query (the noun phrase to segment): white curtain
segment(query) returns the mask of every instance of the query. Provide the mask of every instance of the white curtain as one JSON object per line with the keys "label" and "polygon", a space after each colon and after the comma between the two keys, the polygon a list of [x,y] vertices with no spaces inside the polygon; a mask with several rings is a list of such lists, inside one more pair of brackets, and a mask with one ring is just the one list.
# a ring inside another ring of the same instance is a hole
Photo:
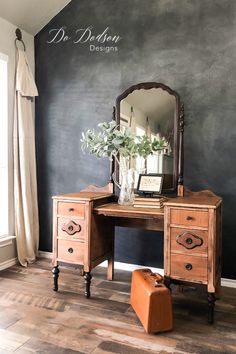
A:
{"label": "white curtain", "polygon": [[14,198],[15,220],[15,229],[17,244],[17,248],[18,258],[21,265],[25,266],[29,263],[34,262],[38,253],[39,236],[38,209],[36,175],[35,150],[35,139],[34,124],[32,110],[32,106],[33,98],[39,94],[24,51],[16,48],[16,66],[15,89],[14,116],[13,150],[14,152]]}

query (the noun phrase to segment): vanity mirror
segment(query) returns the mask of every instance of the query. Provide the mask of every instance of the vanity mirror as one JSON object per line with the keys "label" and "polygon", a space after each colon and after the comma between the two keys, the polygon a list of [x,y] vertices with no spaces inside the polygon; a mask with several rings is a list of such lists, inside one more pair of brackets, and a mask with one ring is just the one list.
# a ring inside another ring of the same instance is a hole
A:
{"label": "vanity mirror", "polygon": [[[151,82],[147,82],[131,86],[117,97],[116,104],[115,119],[120,128],[129,127],[134,134],[138,136],[146,134],[152,139],[160,139],[164,140],[165,149],[156,152],[144,159],[139,157],[130,161],[130,168],[134,168],[137,171],[136,182],[139,174],[143,173],[148,174],[164,174],[162,193],[176,193],[181,194],[183,181],[183,121],[184,117],[183,110],[183,105],[180,104],[180,98],[178,93],[162,83]],[[115,170],[116,180],[120,179],[118,164],[115,164]]]}

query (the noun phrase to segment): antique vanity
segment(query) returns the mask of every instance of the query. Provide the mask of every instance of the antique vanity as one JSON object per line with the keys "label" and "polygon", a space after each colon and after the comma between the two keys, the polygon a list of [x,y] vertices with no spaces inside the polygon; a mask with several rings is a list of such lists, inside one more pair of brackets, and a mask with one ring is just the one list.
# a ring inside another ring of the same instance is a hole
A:
{"label": "antique vanity", "polygon": [[[107,278],[113,281],[114,269],[114,236],[115,226],[132,227],[148,230],[164,231],[164,266],[165,282],[168,287],[173,282],[184,284],[201,284],[206,287],[208,295],[208,322],[213,323],[215,295],[220,289],[221,265],[221,198],[209,191],[193,192],[188,191],[183,185],[183,138],[184,116],[179,94],[163,84],[150,82],[132,86],[117,98],[114,116],[120,126],[128,126],[138,134],[148,134],[165,137],[169,147],[164,151],[152,157],[152,161],[144,161],[143,169],[148,173],[160,173],[164,174],[163,194],[167,197],[163,208],[136,208],[132,206],[118,204],[112,177],[110,182],[104,189],[91,186],[80,192],[61,195],[53,197],[53,262],[54,290],[58,291],[59,262],[82,266],[85,280],[85,296],[89,298],[90,294],[91,273],[92,269],[105,260],[108,260]],[[120,175],[118,165],[113,162],[110,173],[118,180]],[[140,167],[141,161],[132,161],[134,168]]]}

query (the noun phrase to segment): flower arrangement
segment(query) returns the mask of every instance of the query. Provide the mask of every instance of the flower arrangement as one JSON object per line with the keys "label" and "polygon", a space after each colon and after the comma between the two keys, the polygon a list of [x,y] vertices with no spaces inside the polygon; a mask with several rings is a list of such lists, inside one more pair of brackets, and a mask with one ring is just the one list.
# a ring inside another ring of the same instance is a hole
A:
{"label": "flower arrangement", "polygon": [[122,130],[119,129],[119,124],[118,126],[114,120],[110,122],[104,122],[97,125],[101,129],[98,133],[94,130],[88,130],[84,133],[82,133],[82,139],[81,137],[82,147],[81,145],[83,151],[88,150],[89,153],[94,155],[99,158],[104,157],[108,157],[110,160],[114,157],[119,165],[117,157],[118,155],[124,157],[136,158],[138,156],[145,158],[154,152],[162,150],[166,148],[166,141],[164,137],[159,140],[155,138],[152,140],[146,135],[140,136],[136,136],[132,134],[129,128]]}
{"label": "flower arrangement", "polygon": [[163,138],[159,140],[155,139],[151,140],[147,135],[139,136],[133,135],[128,127],[121,131],[115,121],[108,122],[110,123],[105,122],[98,124],[100,131],[88,130],[82,134],[81,143],[82,141],[82,150],[88,150],[89,153],[94,155],[99,158],[103,157],[107,157],[111,160],[114,158],[120,167],[121,179],[121,185],[116,181],[115,176],[112,176],[115,183],[120,189],[118,204],[133,205],[134,189],[135,170],[129,168],[131,158],[135,158],[139,156],[145,158],[156,151],[160,151],[166,148],[166,140]]}

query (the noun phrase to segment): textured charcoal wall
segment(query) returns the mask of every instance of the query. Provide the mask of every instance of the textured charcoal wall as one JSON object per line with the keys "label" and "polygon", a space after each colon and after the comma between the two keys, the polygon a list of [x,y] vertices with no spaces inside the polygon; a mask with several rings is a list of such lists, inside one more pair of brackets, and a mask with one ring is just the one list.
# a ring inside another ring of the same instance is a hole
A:
{"label": "textured charcoal wall", "polygon": [[[99,121],[110,121],[115,98],[129,86],[144,81],[155,81],[162,82],[178,91],[185,105],[185,184],[194,190],[210,189],[224,198],[223,219],[223,277],[235,278],[236,231],[236,168],[235,157],[236,135],[236,98],[236,48],[235,44],[236,22],[236,2],[229,0],[209,0],[205,1],[187,0],[95,0],[73,0],[35,37],[36,55],[36,79],[40,95],[36,103],[36,134],[40,224],[41,230],[40,249],[50,252],[52,237],[52,209],[51,196],[60,193],[76,191],[91,183],[101,185],[106,184],[109,174],[109,168],[107,160],[96,160],[93,156],[83,155],[80,149],[80,135],[83,130],[96,126]],[[134,230],[118,229],[116,241],[116,260],[158,266],[162,266],[162,235]],[[123,37],[118,43],[108,45],[117,45],[118,51],[108,53],[89,50],[89,44],[74,43],[76,30],[92,25],[96,36],[109,26],[110,34]],[[66,26],[67,35],[71,37],[68,41],[57,43],[47,43],[52,37],[48,31]]]}

